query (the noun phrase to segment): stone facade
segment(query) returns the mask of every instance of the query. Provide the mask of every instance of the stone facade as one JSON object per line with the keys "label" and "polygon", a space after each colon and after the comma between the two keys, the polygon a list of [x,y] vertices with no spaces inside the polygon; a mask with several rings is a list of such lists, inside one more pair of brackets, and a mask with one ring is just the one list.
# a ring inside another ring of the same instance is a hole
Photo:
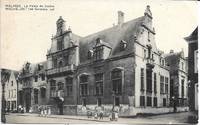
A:
{"label": "stone facade", "polygon": [[189,88],[189,94],[188,92],[189,98],[189,102],[190,110],[195,111],[193,110],[198,110],[198,66],[197,62],[198,58],[198,27],[191,33],[192,34],[184,39],[188,42],[188,74],[189,86],[188,84]]}
{"label": "stone facade", "polygon": [[[124,13],[120,11],[118,13],[118,25],[112,27],[102,31],[89,35],[85,37],[81,37],[73,33],[70,27],[66,29],[66,21],[61,17],[56,21],[57,30],[56,34],[51,39],[52,43],[50,48],[47,53],[47,61],[42,63],[34,64],[26,63],[23,68],[20,75],[20,85],[19,94],[22,95],[19,102],[26,108],[26,111],[38,112],[38,107],[42,105],[50,107],[52,114],[81,115],[86,115],[87,111],[92,111],[103,110],[106,116],[113,110],[118,111],[120,116],[126,116],[135,115],[139,113],[150,113],[171,112],[170,103],[170,69],[164,57],[164,53],[157,48],[155,40],[155,31],[152,24],[153,17],[149,6],[147,6],[143,16],[124,23]],[[38,69],[41,65],[42,69]]]}

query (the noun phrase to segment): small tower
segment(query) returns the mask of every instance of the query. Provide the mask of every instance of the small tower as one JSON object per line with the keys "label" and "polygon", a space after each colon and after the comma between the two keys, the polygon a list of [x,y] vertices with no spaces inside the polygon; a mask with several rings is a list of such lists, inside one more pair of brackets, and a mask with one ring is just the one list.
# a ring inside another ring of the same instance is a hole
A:
{"label": "small tower", "polygon": [[62,16],[60,16],[56,23],[57,27],[57,35],[61,35],[66,29],[64,28],[66,28],[65,25],[65,20],[62,19]]}

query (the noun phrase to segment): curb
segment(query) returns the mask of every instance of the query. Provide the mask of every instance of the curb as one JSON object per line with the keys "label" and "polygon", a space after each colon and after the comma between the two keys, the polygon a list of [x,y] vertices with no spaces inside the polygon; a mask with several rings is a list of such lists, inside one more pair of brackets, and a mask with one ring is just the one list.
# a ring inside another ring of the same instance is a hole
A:
{"label": "curb", "polygon": [[[34,116],[34,117],[41,117],[42,118],[72,119],[72,120],[83,120],[86,121],[87,120],[87,121],[97,121],[97,122],[109,122],[109,121],[103,121],[103,120],[95,120],[95,119],[84,119],[84,118],[69,118],[69,117],[56,117],[56,116],[46,116],[46,117],[39,116],[38,114],[30,114],[30,115],[29,114],[13,114],[17,116]],[[6,115],[10,115],[10,114],[6,114]],[[12,115],[12,114],[11,115]]]}

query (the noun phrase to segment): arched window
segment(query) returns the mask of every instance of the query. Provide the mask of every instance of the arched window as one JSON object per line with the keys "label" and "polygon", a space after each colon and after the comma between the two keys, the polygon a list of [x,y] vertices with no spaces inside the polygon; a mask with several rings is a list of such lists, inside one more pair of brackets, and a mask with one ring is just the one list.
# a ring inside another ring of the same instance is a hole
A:
{"label": "arched window", "polygon": [[111,73],[112,84],[112,88],[116,95],[117,94],[122,94],[122,70],[117,68],[118,69],[114,69]]}
{"label": "arched window", "polygon": [[88,75],[84,75],[86,74],[80,76],[80,95],[83,96],[88,95]]}

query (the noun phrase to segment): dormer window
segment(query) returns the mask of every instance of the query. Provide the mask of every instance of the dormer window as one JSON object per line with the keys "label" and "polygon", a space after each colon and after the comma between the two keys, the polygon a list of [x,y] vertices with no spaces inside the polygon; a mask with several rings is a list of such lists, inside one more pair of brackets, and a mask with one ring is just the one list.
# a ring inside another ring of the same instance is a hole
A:
{"label": "dormer window", "polygon": [[111,49],[110,45],[106,42],[105,42],[99,38],[96,39],[96,44],[93,48],[93,53],[94,51],[93,56],[94,61],[105,59],[109,57],[111,50]]}
{"label": "dormer window", "polygon": [[125,50],[127,46],[127,42],[123,40],[121,40],[120,45],[120,49],[121,51]]}
{"label": "dormer window", "polygon": [[93,56],[93,50],[89,50],[88,53],[88,59],[91,59]]}

